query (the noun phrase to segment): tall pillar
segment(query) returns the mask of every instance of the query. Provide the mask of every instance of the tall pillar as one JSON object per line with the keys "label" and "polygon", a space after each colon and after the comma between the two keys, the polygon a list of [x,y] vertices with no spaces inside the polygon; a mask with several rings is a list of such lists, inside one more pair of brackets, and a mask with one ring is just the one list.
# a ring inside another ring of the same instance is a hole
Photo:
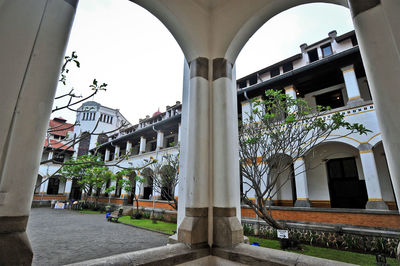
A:
{"label": "tall pillar", "polygon": [[[289,97],[290,97],[295,100],[296,98],[297,100],[297,95],[295,89],[293,85],[289,85],[284,88],[285,92],[285,94]],[[292,105],[290,112],[292,113],[297,111],[297,107],[295,104],[293,107]]]}
{"label": "tall pillar", "polygon": [[212,142],[211,157],[212,161],[213,213],[213,246],[224,247],[230,247],[243,241],[243,232],[240,220],[241,216],[240,201],[240,183],[238,130],[236,76],[234,64],[223,58],[215,58],[212,63],[212,109]]}
{"label": "tall pillar", "polygon": [[362,144],[358,147],[360,151],[360,157],[363,171],[367,190],[368,197],[368,201],[366,205],[366,209],[384,209],[388,210],[388,206],[384,201],[382,195],[376,164],[371,144]]}
{"label": "tall pillar", "polygon": [[159,150],[163,148],[164,146],[163,147],[164,143],[164,133],[161,131],[157,131],[156,149]]}
{"label": "tall pillar", "polygon": [[54,154],[53,151],[50,151],[48,155],[48,160],[52,160]]}
{"label": "tall pillar", "polygon": [[126,146],[126,153],[127,155],[131,155],[132,153],[132,142],[131,141],[127,141]]}
{"label": "tall pillar", "polygon": [[400,130],[400,123],[397,122],[400,115],[400,109],[397,107],[400,102],[400,23],[398,16],[400,13],[400,1],[384,0],[373,0],[367,1],[349,0],[350,7],[362,58],[376,110],[379,125],[382,131],[382,137],[396,200],[398,207],[400,204],[400,163],[400,138],[398,137]]}
{"label": "tall pillar", "polygon": [[177,228],[179,228],[185,216],[186,194],[186,171],[187,173],[186,160],[188,159],[186,155],[186,148],[188,144],[188,140],[190,139],[188,135],[188,126],[189,122],[188,120],[189,96],[190,76],[190,72],[189,65],[186,59],[184,61],[183,73],[182,96],[182,113],[181,117],[180,138],[180,146],[179,166],[180,164],[179,173],[179,183],[178,187],[179,189],[178,193],[179,197],[178,211],[177,224]]}
{"label": "tall pillar", "polygon": [[182,135],[181,137],[182,133],[181,128],[181,123],[179,123],[178,126],[178,143],[179,145],[181,143],[181,139]]}
{"label": "tall pillar", "polygon": [[139,149],[139,154],[145,153],[146,149],[146,138],[142,136],[141,135]]}
{"label": "tall pillar", "polygon": [[206,58],[200,57],[190,62],[190,82],[187,100],[187,145],[183,146],[185,153],[186,170],[185,216],[178,229],[178,240],[192,246],[208,244],[209,246],[230,247],[243,241],[243,232],[240,222],[240,194],[238,133],[235,76],[234,64],[223,58],[216,58],[211,62]]}
{"label": "tall pillar", "polygon": [[114,156],[114,160],[115,160],[119,159],[120,155],[120,146],[118,145],[115,146]]}
{"label": "tall pillar", "polygon": [[348,98],[348,104],[356,103],[358,102],[362,102],[363,100],[361,97],[357,79],[354,68],[354,65],[350,65],[342,68],[341,69],[343,76],[347,94]]}
{"label": "tall pillar", "polygon": [[[125,186],[122,186],[122,188],[120,198],[123,199],[127,199],[128,197],[128,193],[125,189]],[[124,176],[123,178],[124,180],[128,180],[128,178]]]}
{"label": "tall pillar", "polygon": [[187,123],[186,134],[187,136],[183,154],[185,163],[185,195],[181,195],[185,197],[185,215],[178,229],[178,240],[192,246],[207,245],[209,240],[208,233],[209,225],[208,221],[209,211],[209,203],[210,189],[209,185],[210,171],[209,158],[210,154],[209,150],[209,146],[211,142],[209,124],[210,115],[209,90],[209,59],[200,57],[189,62],[190,73],[189,88],[186,96],[187,102],[183,104],[187,107],[186,117]]}
{"label": "tall pillar", "polygon": [[110,151],[111,150],[107,149],[105,151],[105,157],[104,161],[106,162],[110,161]]}
{"label": "tall pillar", "polygon": [[69,199],[69,196],[71,192],[72,188],[72,181],[73,183],[72,179],[67,179],[66,182],[65,187],[65,191],[66,199]]}
{"label": "tall pillar", "polygon": [[[0,251],[0,265],[30,265],[32,260],[32,250],[25,231],[29,215],[40,160],[43,148],[43,144],[63,58],[77,3],[77,0],[63,1],[29,0],[2,0],[0,6],[0,36],[8,36],[2,39],[0,53],[0,77],[2,89],[2,98],[0,124]],[[27,121],[35,121],[35,126],[30,125]]]}
{"label": "tall pillar", "polygon": [[249,122],[249,118],[251,114],[251,111],[252,105],[250,101],[244,101],[241,103],[242,109],[242,121],[243,123],[247,123]]}
{"label": "tall pillar", "polygon": [[43,179],[45,179],[44,183],[42,180],[42,183],[40,187],[40,194],[47,194],[48,184],[49,180],[48,182],[49,179],[47,177],[43,177]]}
{"label": "tall pillar", "polygon": [[311,207],[311,203],[309,199],[308,187],[306,171],[305,163],[304,158],[298,158],[294,163],[294,173],[295,177],[296,193],[297,198],[295,203],[294,206],[297,207]]}

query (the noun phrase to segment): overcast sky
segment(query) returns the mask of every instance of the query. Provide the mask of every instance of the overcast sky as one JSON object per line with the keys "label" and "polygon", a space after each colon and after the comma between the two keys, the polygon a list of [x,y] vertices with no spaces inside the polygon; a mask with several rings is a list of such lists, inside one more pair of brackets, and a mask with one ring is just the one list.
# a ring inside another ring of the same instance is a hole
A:
{"label": "overcast sky", "polygon": [[[67,86],[58,86],[58,95],[73,87],[77,94],[87,95],[91,92],[88,87],[94,78],[101,82],[109,83],[107,92],[101,92],[92,99],[103,105],[113,108],[118,108],[131,123],[136,124],[140,118],[153,114],[158,108],[163,112],[166,105],[172,105],[182,98],[182,85],[183,55],[180,48],[173,37],[161,22],[148,12],[139,6],[126,0],[80,0],[78,7],[67,50],[67,55],[76,50],[82,67],[78,70],[72,68],[69,75]],[[237,78],[241,77],[298,53],[300,44],[305,43],[310,44],[326,37],[331,30],[337,30],[339,35],[351,31],[353,27],[349,10],[343,7],[330,4],[309,4],[296,7],[281,13],[274,17],[255,33],[243,49],[237,60]],[[61,116],[71,122],[75,122],[75,113],[64,111],[53,113],[52,117]],[[59,100],[55,105],[63,105]]]}

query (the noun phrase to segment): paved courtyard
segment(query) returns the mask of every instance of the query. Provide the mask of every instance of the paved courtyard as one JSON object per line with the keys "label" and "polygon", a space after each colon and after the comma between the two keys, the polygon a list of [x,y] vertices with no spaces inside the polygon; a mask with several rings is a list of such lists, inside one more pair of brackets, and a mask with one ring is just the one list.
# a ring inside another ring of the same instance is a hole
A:
{"label": "paved courtyard", "polygon": [[35,208],[31,210],[27,231],[28,235],[31,242],[34,254],[33,265],[62,265],[121,253],[162,246],[167,244],[168,236],[161,234],[139,229],[121,224],[112,223],[106,222],[105,215],[89,214],[83,214],[74,211],[60,210],[56,210],[48,208]]}

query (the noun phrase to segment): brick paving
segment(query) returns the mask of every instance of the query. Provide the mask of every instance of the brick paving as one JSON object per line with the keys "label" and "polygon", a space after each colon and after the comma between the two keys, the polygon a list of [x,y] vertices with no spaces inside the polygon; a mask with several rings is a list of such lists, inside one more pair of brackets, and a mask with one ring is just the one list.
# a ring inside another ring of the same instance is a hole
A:
{"label": "brick paving", "polygon": [[28,224],[27,233],[32,245],[34,254],[33,265],[61,265],[128,252],[155,247],[166,245],[168,240],[168,236],[157,233],[139,229],[121,224],[106,222],[105,215],[89,214],[82,214],[76,211],[60,210],[56,210],[48,208],[33,208],[31,212]]}

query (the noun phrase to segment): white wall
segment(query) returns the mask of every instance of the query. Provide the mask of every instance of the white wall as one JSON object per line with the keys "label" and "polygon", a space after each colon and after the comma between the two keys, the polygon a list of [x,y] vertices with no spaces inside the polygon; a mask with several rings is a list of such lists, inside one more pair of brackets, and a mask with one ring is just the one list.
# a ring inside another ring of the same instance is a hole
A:
{"label": "white wall", "polygon": [[310,200],[330,200],[329,193],[328,182],[328,178],[326,164],[325,160],[330,159],[352,157],[356,158],[357,169],[360,180],[364,179],[358,150],[346,144],[341,143],[337,142],[331,142],[319,145],[309,152],[305,157],[306,166],[307,170],[306,170],[308,185],[309,196]]}

